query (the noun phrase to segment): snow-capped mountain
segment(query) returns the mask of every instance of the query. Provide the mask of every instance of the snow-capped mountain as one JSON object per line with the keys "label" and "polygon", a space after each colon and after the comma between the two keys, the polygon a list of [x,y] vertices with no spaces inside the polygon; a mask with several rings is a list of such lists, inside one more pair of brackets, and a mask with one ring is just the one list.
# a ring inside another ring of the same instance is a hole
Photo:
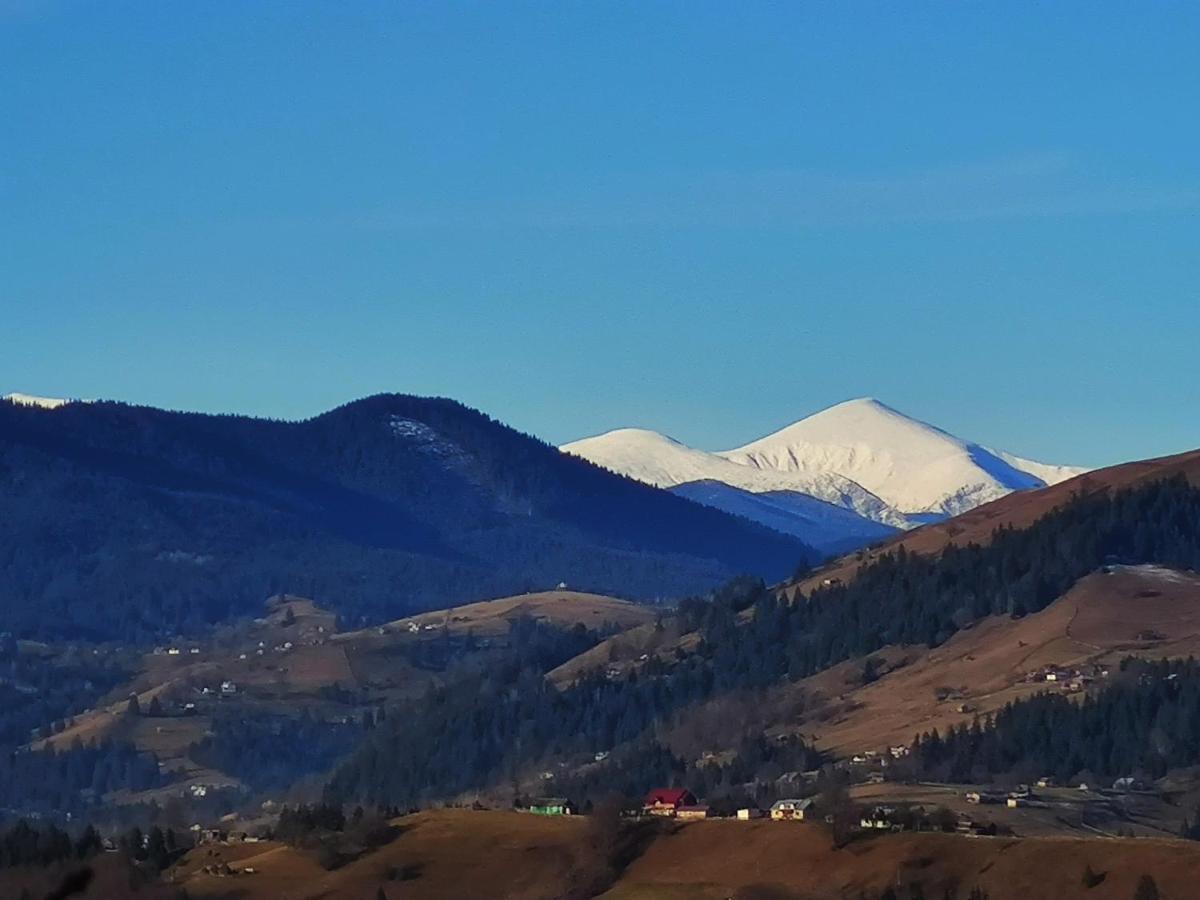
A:
{"label": "snow-capped mountain", "polygon": [[849,510],[869,519],[898,527],[907,527],[913,524],[882,500],[859,484],[835,472],[788,472],[738,463],[719,454],[695,449],[662,434],[644,429],[629,428],[616,430],[560,446],[562,451],[581,457],[617,473],[663,488],[672,489],[677,486],[701,481],[722,483],[755,494],[771,492],[799,492]]}
{"label": "snow-capped mountain", "polygon": [[804,474],[834,472],[861,485],[902,513],[955,515],[1011,492],[1045,486],[1082,473],[1084,469],[1035,463],[1006,453],[997,453],[907,416],[874,399],[860,399],[838,404],[745,446],[718,455],[737,464],[775,472]]}
{"label": "snow-capped mountain", "polygon": [[[561,449],[627,476],[678,492],[804,538],[819,546],[876,539],[869,526],[883,525],[904,528],[955,515],[1016,490],[1030,489],[1056,483],[1086,471],[1082,468],[1039,463],[963,440],[869,398],[843,402],[738,448],[714,453],[694,449],[656,432],[639,429],[622,429],[564,445]],[[821,518],[821,529],[810,519],[818,507],[797,508],[796,495],[807,495],[871,521],[864,525],[848,519]],[[730,487],[734,492],[715,488],[717,483]]]}

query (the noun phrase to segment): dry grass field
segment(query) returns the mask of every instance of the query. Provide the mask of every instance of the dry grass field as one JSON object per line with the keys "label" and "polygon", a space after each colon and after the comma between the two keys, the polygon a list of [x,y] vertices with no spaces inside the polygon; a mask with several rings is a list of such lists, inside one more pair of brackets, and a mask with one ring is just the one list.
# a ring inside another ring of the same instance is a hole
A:
{"label": "dry grass field", "polygon": [[[979,838],[937,834],[897,834],[859,839],[836,850],[823,826],[801,823],[715,821],[664,825],[603,896],[612,900],[755,897],[857,900],[861,891],[876,897],[885,887],[920,883],[927,897],[941,898],[946,888],[962,892],[979,885],[995,900],[1129,900],[1142,873],[1154,876],[1164,900],[1187,900],[1200,867],[1200,843],[1161,839]],[[568,896],[572,869],[588,858],[588,823],[584,818],[562,819],[492,811],[441,810],[397,819],[400,834],[391,844],[332,873],[321,870],[304,852],[273,844],[195,850],[176,871],[176,882],[193,898],[209,900],[375,900],[380,889],[392,900],[520,898],[524,900],[551,900]],[[254,868],[256,873],[221,877],[199,871],[216,853],[234,869]],[[1088,865],[1105,878],[1097,887],[1083,888],[1081,875]]]}

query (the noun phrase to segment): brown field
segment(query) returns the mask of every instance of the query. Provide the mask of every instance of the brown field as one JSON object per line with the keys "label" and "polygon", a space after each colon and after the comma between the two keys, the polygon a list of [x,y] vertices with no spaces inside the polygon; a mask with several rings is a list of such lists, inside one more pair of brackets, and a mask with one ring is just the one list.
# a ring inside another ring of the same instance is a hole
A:
{"label": "brown field", "polygon": [[0,868],[0,897],[4,900],[19,900],[24,889],[32,899],[45,897],[61,885],[66,877],[83,869],[91,869],[93,879],[85,893],[69,895],[98,900],[179,900],[177,889],[163,884],[143,882],[135,876],[131,879],[130,869],[122,855],[105,853],[93,858],[86,863],[64,863],[45,868]]}
{"label": "brown field", "polygon": [[[463,633],[469,630],[478,637],[506,635],[514,619],[525,617],[566,628],[579,624],[594,628],[610,625],[624,630],[654,620],[654,611],[645,606],[602,595],[566,590],[553,590],[484,601],[399,619],[382,626],[385,632],[406,634],[408,624],[413,623],[422,629],[430,625],[434,629],[447,628],[453,633]],[[339,635],[338,641],[351,641],[378,633],[377,627]]]}
{"label": "brown field", "polygon": [[[815,900],[857,900],[861,890],[875,897],[888,885],[921,883],[926,897],[941,898],[947,888],[965,893],[976,885],[989,892],[991,900],[1129,900],[1142,873],[1154,876],[1164,900],[1189,899],[1200,861],[1200,844],[1167,839],[979,838],[937,834],[898,834],[859,839],[835,850],[823,826],[804,823],[715,821],[662,825],[639,856],[602,896],[613,899],[775,897]],[[589,860],[587,821],[491,811],[440,810],[396,820],[401,832],[391,844],[334,872],[324,872],[303,852],[271,843],[193,851],[176,872],[176,882],[193,898],[232,900],[374,900],[380,887],[388,898],[516,898],[544,900],[569,896],[572,870]],[[197,871],[218,857],[238,869],[253,867],[257,873],[218,878]],[[1101,885],[1085,890],[1080,879],[1086,865],[1106,875]]]}
{"label": "brown field", "polygon": [[1126,488],[1142,483],[1183,474],[1193,485],[1200,485],[1200,450],[1171,456],[1123,464],[1087,473],[1043,489],[1013,493],[947,521],[914,529],[861,554],[852,554],[832,562],[806,578],[783,586],[785,592],[793,598],[797,591],[810,592],[827,579],[851,580],[864,562],[869,562],[884,552],[893,552],[902,545],[910,552],[934,555],[948,544],[987,543],[1000,525],[1023,528],[1067,501],[1075,494],[1086,494],[1101,490]]}

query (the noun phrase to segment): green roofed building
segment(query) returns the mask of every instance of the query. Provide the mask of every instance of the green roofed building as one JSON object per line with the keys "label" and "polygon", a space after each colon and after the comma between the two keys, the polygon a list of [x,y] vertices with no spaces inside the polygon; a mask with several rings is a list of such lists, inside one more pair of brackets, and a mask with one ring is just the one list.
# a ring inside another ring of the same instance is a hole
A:
{"label": "green roofed building", "polygon": [[543,798],[533,801],[527,808],[529,812],[541,815],[572,815],[576,813],[576,807],[570,800],[563,798]]}

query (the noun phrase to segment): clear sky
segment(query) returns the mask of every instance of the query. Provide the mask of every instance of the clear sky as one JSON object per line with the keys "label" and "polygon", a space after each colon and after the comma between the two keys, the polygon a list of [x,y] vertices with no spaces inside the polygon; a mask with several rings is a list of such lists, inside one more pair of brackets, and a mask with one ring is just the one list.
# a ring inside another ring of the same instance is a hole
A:
{"label": "clear sky", "polygon": [[1048,461],[1097,464],[1200,446],[1200,11],[1198,3],[710,3],[365,3],[0,0],[0,391],[121,399],[170,407],[300,418],[369,392],[395,391],[452,396],[554,443],[624,425],[650,426],[708,450],[740,444],[836,401],[867,394],[966,437]]}

